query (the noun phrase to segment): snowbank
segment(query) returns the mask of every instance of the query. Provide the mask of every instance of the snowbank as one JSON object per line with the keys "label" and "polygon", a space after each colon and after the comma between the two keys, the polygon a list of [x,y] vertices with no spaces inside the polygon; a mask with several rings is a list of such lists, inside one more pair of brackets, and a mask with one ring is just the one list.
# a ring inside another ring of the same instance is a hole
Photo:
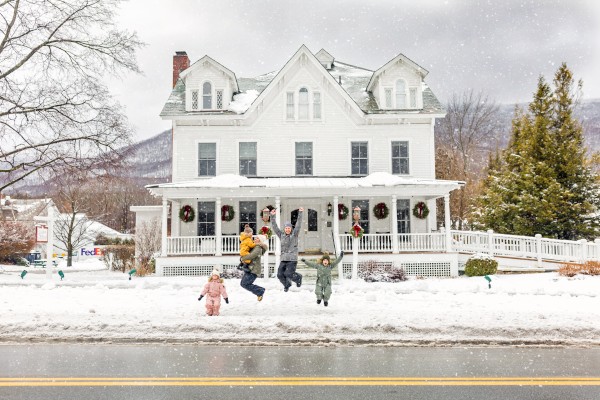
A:
{"label": "snowbank", "polygon": [[523,275],[502,275],[492,278],[492,288],[488,290],[487,281],[480,277],[447,279],[413,279],[400,283],[383,283],[347,282],[333,287],[333,294],[328,307],[316,304],[313,283],[284,292],[276,279],[256,281],[267,289],[262,302],[239,286],[239,280],[226,280],[231,304],[222,303],[220,317],[204,316],[204,300],[198,303],[197,298],[207,278],[202,277],[153,277],[128,279],[128,274],[101,271],[95,272],[67,273],[64,282],[55,274],[50,282],[42,275],[29,274],[22,281],[17,273],[0,273],[0,341],[34,341],[221,342],[247,344],[308,344],[449,345],[479,344],[600,345],[600,277],[579,276],[571,279],[560,277],[555,273]]}

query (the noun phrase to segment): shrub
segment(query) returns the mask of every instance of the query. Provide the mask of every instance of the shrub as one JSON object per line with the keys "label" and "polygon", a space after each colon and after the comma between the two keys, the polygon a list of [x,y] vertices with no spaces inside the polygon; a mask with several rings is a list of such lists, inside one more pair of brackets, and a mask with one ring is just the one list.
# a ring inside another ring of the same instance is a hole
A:
{"label": "shrub", "polygon": [[363,279],[367,282],[396,282],[405,281],[408,279],[404,270],[394,266],[390,263],[386,262],[381,262],[374,260],[369,260],[359,263],[358,270],[358,274],[359,278]]}
{"label": "shrub", "polygon": [[20,256],[29,252],[33,247],[35,243],[34,235],[31,229],[26,225],[20,222],[10,221],[0,222],[0,261],[11,262],[15,262]]}
{"label": "shrub", "polygon": [[600,275],[600,262],[596,261],[588,261],[583,264],[571,263],[566,263],[561,265],[558,271],[559,275],[568,277],[572,277],[578,274],[589,275]]}
{"label": "shrub", "polygon": [[102,259],[106,266],[111,270],[116,270],[124,272],[129,269],[133,267],[135,248],[134,250],[134,246],[114,245],[105,247],[102,251],[103,253]]}
{"label": "shrub", "polygon": [[487,255],[477,254],[470,258],[465,265],[465,275],[470,276],[479,276],[492,275],[497,272],[498,262],[491,257]]}
{"label": "shrub", "polygon": [[241,279],[244,274],[244,272],[234,267],[235,268],[224,268],[223,272],[221,274],[221,278],[226,279]]}

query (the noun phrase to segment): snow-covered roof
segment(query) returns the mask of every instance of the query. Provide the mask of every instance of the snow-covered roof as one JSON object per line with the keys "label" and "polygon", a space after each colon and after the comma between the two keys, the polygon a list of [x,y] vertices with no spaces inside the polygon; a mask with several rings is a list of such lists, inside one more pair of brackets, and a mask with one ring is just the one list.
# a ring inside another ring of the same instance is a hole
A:
{"label": "snow-covered roof", "polygon": [[[240,92],[235,96],[228,110],[216,111],[201,111],[185,112],[185,84],[183,79],[178,80],[162,110],[160,115],[164,117],[196,113],[204,115],[243,114],[260,94],[278,74],[279,70],[251,78],[238,78],[237,82]],[[368,69],[345,63],[336,59],[331,69],[327,70],[356,103],[365,114],[375,113],[398,114],[399,110],[382,110],[377,103],[376,99],[368,88],[369,82],[374,81],[374,72]],[[423,83],[423,109],[409,111],[415,114],[427,114],[443,112],[443,107],[429,87]],[[403,55],[399,55],[386,65],[401,57],[405,62],[409,63],[426,75],[427,71]],[[335,59],[323,49],[318,53],[322,56],[326,55]],[[385,66],[377,70],[382,72]],[[407,112],[403,109],[402,114]]]}
{"label": "snow-covered roof", "polygon": [[205,197],[209,197],[218,192],[226,192],[233,196],[243,196],[260,193],[265,196],[278,193],[287,194],[291,191],[297,197],[313,197],[330,193],[342,195],[351,194],[355,191],[375,193],[375,190],[383,189],[384,193],[391,193],[400,188],[414,187],[416,195],[420,193],[426,196],[437,196],[445,194],[452,190],[460,188],[465,182],[442,180],[403,177],[383,172],[377,172],[364,177],[248,177],[231,174],[220,175],[212,178],[183,182],[156,184],[145,186],[155,195],[162,194],[168,192],[174,194],[181,192],[194,193],[200,189]]}

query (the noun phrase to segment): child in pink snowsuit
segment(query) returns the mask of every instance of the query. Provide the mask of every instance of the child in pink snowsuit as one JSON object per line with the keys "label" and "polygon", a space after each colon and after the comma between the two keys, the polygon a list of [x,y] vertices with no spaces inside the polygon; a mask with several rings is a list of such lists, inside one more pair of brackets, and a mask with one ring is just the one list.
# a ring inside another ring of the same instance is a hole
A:
{"label": "child in pink snowsuit", "polygon": [[221,302],[220,300],[221,296],[222,296],[228,305],[228,296],[225,287],[223,283],[223,279],[220,279],[220,275],[217,270],[213,270],[208,282],[204,287],[200,296],[198,299],[200,301],[206,294],[206,311],[208,316],[218,316]]}

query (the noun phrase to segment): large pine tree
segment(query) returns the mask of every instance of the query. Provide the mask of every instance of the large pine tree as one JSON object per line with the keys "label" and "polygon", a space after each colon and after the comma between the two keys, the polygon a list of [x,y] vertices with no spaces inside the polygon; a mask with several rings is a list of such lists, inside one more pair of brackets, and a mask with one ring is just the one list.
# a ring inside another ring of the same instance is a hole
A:
{"label": "large pine tree", "polygon": [[546,237],[574,240],[584,238],[590,239],[596,237],[599,221],[597,214],[600,207],[597,179],[588,166],[588,160],[583,141],[582,125],[572,116],[577,93],[581,88],[581,81],[575,88],[573,75],[563,63],[554,76],[554,91],[543,78],[539,79],[538,86],[527,112],[517,109],[512,123],[512,134],[508,148],[491,161],[476,215],[476,222],[480,227],[502,233],[531,236],[539,233]]}

